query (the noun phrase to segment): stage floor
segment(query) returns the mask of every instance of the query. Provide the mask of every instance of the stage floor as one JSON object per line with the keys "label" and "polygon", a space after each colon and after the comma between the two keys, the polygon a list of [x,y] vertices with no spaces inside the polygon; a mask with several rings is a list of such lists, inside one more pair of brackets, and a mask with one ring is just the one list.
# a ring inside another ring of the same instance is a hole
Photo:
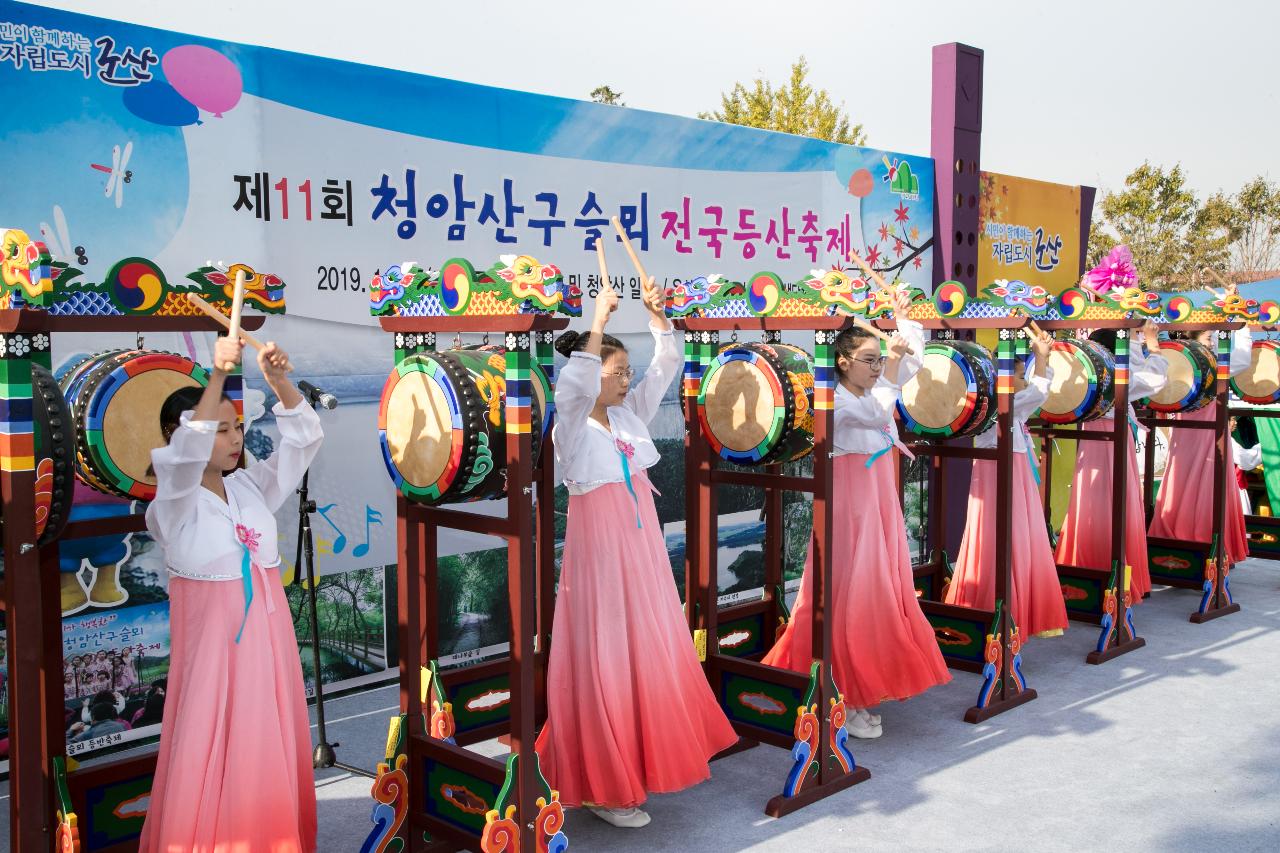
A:
{"label": "stage floor", "polygon": [[[978,690],[979,676],[955,671],[953,682],[915,699],[883,707],[885,736],[876,741],[851,741],[855,758],[873,772],[871,780],[777,821],[761,813],[766,800],[780,790],[790,764],[788,753],[764,746],[715,763],[712,780],[686,792],[654,797],[647,806],[654,819],[644,830],[616,830],[587,813],[571,810],[566,828],[572,851],[890,850],[1081,850],[1107,844],[1121,850],[1280,850],[1280,563],[1252,559],[1232,572],[1232,587],[1243,611],[1199,626],[1186,621],[1199,596],[1189,591],[1160,588],[1134,614],[1147,647],[1098,667],[1082,662],[1098,636],[1096,627],[1075,623],[1063,638],[1031,641],[1024,651],[1024,672],[1039,699],[976,727],[961,721]],[[387,687],[326,702],[332,740],[340,741],[339,756],[347,762],[372,767],[383,751],[387,720],[395,711],[396,690]],[[370,826],[369,781],[328,770],[317,777],[321,852],[358,850]],[[8,842],[8,783],[1,786],[0,843]],[[495,741],[482,746],[492,755],[503,750]]]}

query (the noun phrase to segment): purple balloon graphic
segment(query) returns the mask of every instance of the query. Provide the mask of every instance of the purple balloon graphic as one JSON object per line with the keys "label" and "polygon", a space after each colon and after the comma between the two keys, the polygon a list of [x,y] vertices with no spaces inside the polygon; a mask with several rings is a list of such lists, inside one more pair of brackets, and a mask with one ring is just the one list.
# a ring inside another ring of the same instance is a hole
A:
{"label": "purple balloon graphic", "polygon": [[197,123],[199,119],[199,112],[196,106],[183,97],[169,84],[159,80],[153,80],[150,82],[124,89],[122,94],[124,106],[134,115],[146,121],[163,126],[179,127]]}
{"label": "purple balloon graphic", "polygon": [[186,45],[167,50],[162,59],[162,68],[165,76],[174,89],[194,105],[219,117],[236,106],[243,92],[243,81],[240,71],[232,61],[218,51],[199,45]]}

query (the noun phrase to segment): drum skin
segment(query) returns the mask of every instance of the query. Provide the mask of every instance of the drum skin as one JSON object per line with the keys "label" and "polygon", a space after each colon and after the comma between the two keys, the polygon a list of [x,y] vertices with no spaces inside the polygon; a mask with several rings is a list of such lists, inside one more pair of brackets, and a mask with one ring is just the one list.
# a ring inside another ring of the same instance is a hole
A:
{"label": "drum skin", "polygon": [[1251,357],[1251,363],[1247,369],[1230,380],[1233,392],[1247,403],[1258,405],[1268,405],[1280,401],[1280,341],[1268,339],[1254,342]]}
{"label": "drum skin", "polygon": [[1208,347],[1196,341],[1188,340],[1167,340],[1160,343],[1161,353],[1169,360],[1169,374],[1164,389],[1147,399],[1147,406],[1153,411],[1165,413],[1194,412],[1209,404],[1214,398],[1216,390],[1216,358]]}
{"label": "drum skin", "polygon": [[898,409],[906,427],[917,434],[941,437],[973,436],[984,432],[994,424],[997,413],[996,388],[997,372],[990,352],[979,344],[963,341],[939,340],[926,343],[921,368],[903,387]]}
{"label": "drum skin", "polygon": [[[416,353],[402,360],[391,373],[383,389],[379,410],[379,438],[387,471],[398,489],[409,499],[430,505],[481,500],[502,497],[506,489],[505,376],[505,351],[497,347]],[[535,465],[541,451],[548,381],[539,367],[531,364],[531,432]]]}
{"label": "drum skin", "polygon": [[697,405],[703,432],[712,448],[722,460],[745,466],[779,464],[800,459],[813,451],[813,364],[807,352],[790,344],[733,343],[722,348],[709,366],[702,380]]}
{"label": "drum skin", "polygon": [[158,419],[162,405],[171,393],[182,387],[204,387],[209,379],[204,368],[177,354],[148,350],[113,350],[93,355],[72,367],[59,382],[72,413],[76,431],[75,474],[84,483],[104,493],[147,502],[155,497],[156,479],[151,470],[151,451],[165,444]]}
{"label": "drum skin", "polygon": [[1101,418],[1110,411],[1114,404],[1115,356],[1109,349],[1096,341],[1082,339],[1055,341],[1050,352],[1049,365],[1053,375],[1048,397],[1040,410],[1040,418],[1046,422],[1056,424],[1083,423]]}

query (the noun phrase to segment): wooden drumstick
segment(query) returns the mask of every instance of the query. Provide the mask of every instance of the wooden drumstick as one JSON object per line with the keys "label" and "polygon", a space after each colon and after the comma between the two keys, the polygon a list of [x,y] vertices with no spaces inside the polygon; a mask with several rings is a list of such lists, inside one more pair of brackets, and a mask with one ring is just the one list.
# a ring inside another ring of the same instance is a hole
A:
{"label": "wooden drumstick", "polygon": [[[1206,266],[1204,269],[1225,288],[1229,291],[1233,287],[1223,277],[1212,268]],[[1216,296],[1221,296],[1210,288],[1206,288],[1211,293]]]}
{"label": "wooden drumstick", "polygon": [[885,333],[877,327],[860,317],[856,316],[851,316],[854,325],[862,329],[882,341],[887,343],[891,340],[890,336]]}
{"label": "wooden drumstick", "polygon": [[[237,269],[235,279],[233,299],[228,328],[229,336],[234,340],[238,340],[240,336],[241,319],[244,294],[245,278],[244,269]],[[224,365],[224,371],[231,372],[234,368],[234,364],[228,363]]]}
{"label": "wooden drumstick", "polygon": [[611,221],[619,235],[626,251],[630,258],[640,278],[642,286],[647,292],[649,285],[650,279],[645,270],[625,230],[621,225],[618,217],[614,216]]}
{"label": "wooden drumstick", "polygon": [[873,280],[882,290],[891,291],[892,289],[876,271],[863,259],[854,250],[850,249],[848,254],[850,259],[859,265]]}
{"label": "wooden drumstick", "polygon": [[[194,293],[188,293],[187,298],[203,312],[219,322],[225,328],[230,329],[230,321],[226,315]],[[264,350],[266,345],[254,336],[242,329],[239,336],[244,341],[259,351]],[[294,367],[290,363],[286,365],[286,369],[291,371]]]}
{"label": "wooden drumstick", "polygon": [[1034,321],[1029,319],[1028,325],[1030,329],[1037,338],[1045,336],[1046,334]]}
{"label": "wooden drumstick", "polygon": [[609,280],[602,236],[595,241],[595,247],[601,279],[601,286],[611,288],[612,286]]}

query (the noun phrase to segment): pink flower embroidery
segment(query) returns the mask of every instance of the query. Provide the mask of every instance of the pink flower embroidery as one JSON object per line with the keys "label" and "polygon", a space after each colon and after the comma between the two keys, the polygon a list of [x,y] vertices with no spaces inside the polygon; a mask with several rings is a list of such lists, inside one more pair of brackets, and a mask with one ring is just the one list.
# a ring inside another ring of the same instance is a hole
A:
{"label": "pink flower embroidery", "polygon": [[235,530],[237,538],[251,553],[256,554],[258,547],[261,534],[254,529],[245,526],[241,524],[235,524]]}
{"label": "pink flower embroidery", "polygon": [[618,451],[622,454],[629,460],[634,458],[635,449],[633,445],[620,439],[615,439],[615,445]]}

